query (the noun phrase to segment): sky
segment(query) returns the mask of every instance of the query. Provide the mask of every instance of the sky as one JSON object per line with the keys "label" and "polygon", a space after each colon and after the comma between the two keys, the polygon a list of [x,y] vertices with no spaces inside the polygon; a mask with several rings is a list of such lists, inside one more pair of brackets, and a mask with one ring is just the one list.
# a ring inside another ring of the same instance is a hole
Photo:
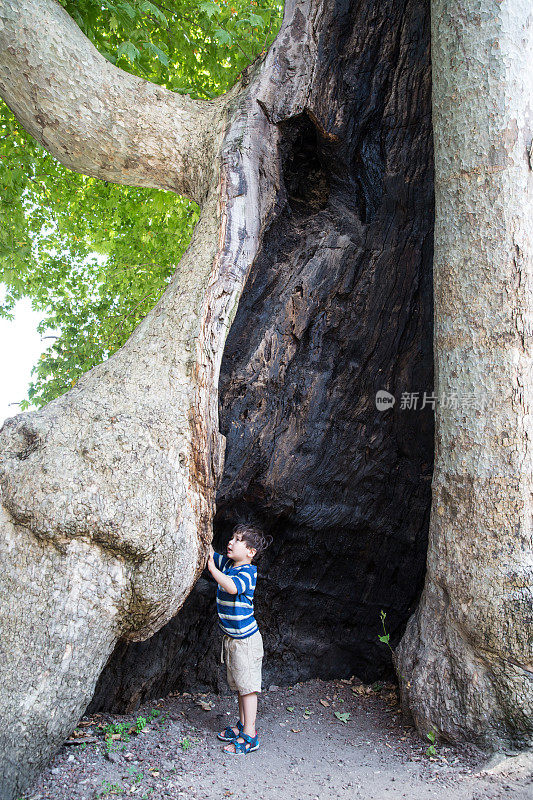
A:
{"label": "sky", "polygon": [[37,325],[44,317],[44,313],[32,311],[31,302],[28,298],[23,298],[17,303],[13,312],[15,317],[13,321],[0,318],[0,427],[5,419],[21,412],[20,407],[12,404],[27,399],[27,392],[31,378],[31,370],[37,361],[39,356],[51,343],[50,339],[41,340],[41,336],[37,331]]}

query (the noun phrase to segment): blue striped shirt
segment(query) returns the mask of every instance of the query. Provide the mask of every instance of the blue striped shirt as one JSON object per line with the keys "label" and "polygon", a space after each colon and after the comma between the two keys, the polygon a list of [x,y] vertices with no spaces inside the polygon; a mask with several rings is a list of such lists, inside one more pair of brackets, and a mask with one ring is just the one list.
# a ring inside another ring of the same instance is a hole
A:
{"label": "blue striped shirt", "polygon": [[250,564],[246,564],[235,567],[233,561],[225,556],[215,552],[214,557],[215,566],[225,574],[232,578],[237,588],[237,594],[232,595],[226,592],[218,584],[216,599],[217,611],[219,618],[219,625],[223,632],[234,638],[247,638],[259,630],[254,615],[253,599],[257,577],[257,566]]}

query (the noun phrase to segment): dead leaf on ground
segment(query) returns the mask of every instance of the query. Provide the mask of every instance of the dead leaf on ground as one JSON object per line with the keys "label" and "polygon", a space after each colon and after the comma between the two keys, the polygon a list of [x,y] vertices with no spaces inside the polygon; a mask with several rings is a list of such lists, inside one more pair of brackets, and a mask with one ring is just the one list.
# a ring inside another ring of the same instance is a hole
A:
{"label": "dead leaf on ground", "polygon": [[339,712],[335,712],[335,717],[340,721],[345,724],[346,724],[351,717],[351,714],[348,712],[343,713]]}
{"label": "dead leaf on ground", "polygon": [[208,711],[212,710],[213,706],[213,704],[202,700],[198,700],[197,703],[203,710]]}
{"label": "dead leaf on ground", "polygon": [[298,729],[291,728],[291,731],[296,733],[298,732],[302,732],[300,731],[302,730]]}
{"label": "dead leaf on ground", "polygon": [[325,707],[329,707],[330,704],[325,700],[321,699],[318,701]]}

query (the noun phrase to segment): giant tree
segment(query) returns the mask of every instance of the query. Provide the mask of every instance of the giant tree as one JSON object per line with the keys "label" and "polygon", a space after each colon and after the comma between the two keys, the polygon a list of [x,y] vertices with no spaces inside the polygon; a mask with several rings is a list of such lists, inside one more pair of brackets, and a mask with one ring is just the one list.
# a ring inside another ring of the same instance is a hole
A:
{"label": "giant tree", "polygon": [[[433,122],[435,147],[435,245],[434,272],[436,393],[442,398],[461,394],[467,401],[447,402],[436,415],[436,446],[426,581],[419,607],[411,619],[397,654],[403,702],[419,726],[433,725],[452,739],[472,738],[483,746],[523,745],[531,741],[533,729],[533,624],[531,480],[533,467],[531,443],[532,361],[533,196],[532,147],[533,47],[531,6],[528,0],[505,2],[458,0],[452,3],[434,0],[432,7]],[[467,400],[476,395],[482,405]]]}
{"label": "giant tree", "polygon": [[[421,234],[390,188],[421,175],[391,175],[390,165],[406,139],[413,148],[414,165],[427,123],[401,62],[423,60],[425,3],[415,0],[382,4],[288,2],[277,40],[225,95],[209,101],[193,100],[116,69],[93,46],[55,0],[1,0],[1,94],[27,130],[66,167],[109,181],[165,189],[196,199],[202,210],[190,244],[166,292],[119,351],[82,377],[72,389],[37,412],[8,420],[2,430],[2,583],[9,602],[3,607],[3,647],[2,792],[7,799],[23,789],[74,725],[91,696],[98,675],[118,639],[144,640],[178,612],[203,567],[224,460],[225,438],[219,431],[217,388],[224,347],[246,281],[265,265],[265,240],[277,259],[285,257],[286,224],[305,247],[292,249],[294,272],[312,262],[323,281],[344,257],[359,271],[333,291],[369,322],[388,323],[388,338],[364,325],[362,363],[375,359],[374,379],[388,381],[394,373],[383,354],[397,353],[401,371],[413,367],[413,323],[424,319],[422,311],[405,316],[420,260]],[[449,738],[473,738],[484,745],[531,741],[531,665],[526,628],[528,606],[525,512],[527,417],[524,412],[529,339],[515,322],[528,314],[527,267],[531,268],[531,244],[523,210],[528,182],[526,89],[527,13],[508,15],[507,4],[490,1],[477,13],[447,4],[433,14],[434,85],[437,201],[436,318],[437,388],[479,377],[479,391],[494,399],[508,376],[524,393],[503,395],[492,425],[473,408],[437,408],[437,461],[427,583],[420,608],[400,646],[398,663],[404,704],[422,730],[429,723]],[[300,308],[313,302],[312,288],[300,280],[283,309],[291,336],[257,341],[251,362],[260,365],[275,358],[281,379],[301,341]],[[409,231],[398,250],[398,269],[390,276],[378,256],[397,246],[393,236],[401,229]],[[468,229],[484,175],[493,181],[484,214]],[[486,64],[488,95],[476,95],[471,68]],[[502,464],[493,498],[486,478],[494,464]],[[280,472],[291,454],[285,445],[272,454]],[[499,210],[500,229],[494,236],[489,202]],[[406,120],[394,106],[399,97],[408,97]],[[487,361],[492,335],[498,343],[498,359]],[[506,440],[497,440],[499,420],[510,426]],[[465,112],[462,75],[473,95]],[[509,94],[516,124],[512,126],[504,101]],[[321,354],[312,338],[305,343],[311,353]],[[514,69],[510,81],[504,70],[510,59]],[[477,486],[483,486],[483,502],[475,501]],[[367,425],[372,409],[361,403]],[[514,162],[503,148],[517,148]],[[368,261],[367,240],[377,254]],[[321,384],[318,372],[309,393]],[[332,310],[316,308],[322,319]],[[456,24],[462,36],[447,33]],[[484,691],[471,693],[476,680]]]}

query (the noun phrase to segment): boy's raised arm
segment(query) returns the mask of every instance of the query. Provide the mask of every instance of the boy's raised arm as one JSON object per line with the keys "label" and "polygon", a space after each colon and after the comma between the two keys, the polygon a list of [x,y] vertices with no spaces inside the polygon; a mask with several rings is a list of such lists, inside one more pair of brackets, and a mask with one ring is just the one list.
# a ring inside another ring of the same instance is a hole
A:
{"label": "boy's raised arm", "polygon": [[209,571],[215,580],[221,587],[226,592],[233,595],[238,593],[237,587],[232,578],[224,574],[215,564],[215,555],[222,559],[222,556],[214,551],[213,547],[211,545],[207,566]]}

